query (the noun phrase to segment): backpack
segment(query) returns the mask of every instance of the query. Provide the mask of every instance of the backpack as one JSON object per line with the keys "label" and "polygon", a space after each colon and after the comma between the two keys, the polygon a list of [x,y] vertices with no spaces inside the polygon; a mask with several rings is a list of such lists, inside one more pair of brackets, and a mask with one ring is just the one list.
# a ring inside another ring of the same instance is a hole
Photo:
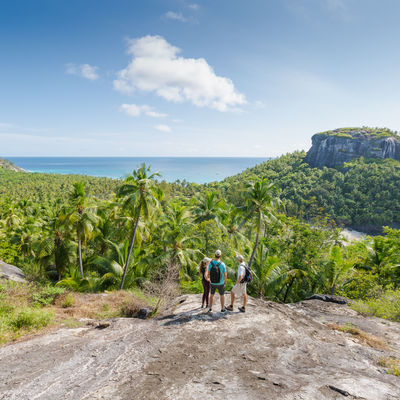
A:
{"label": "backpack", "polygon": [[214,260],[211,262],[212,266],[210,270],[210,277],[211,283],[215,284],[219,284],[221,279],[221,273],[220,268],[221,262],[215,263]]}
{"label": "backpack", "polygon": [[248,283],[252,282],[253,278],[253,275],[250,268],[246,265],[245,266],[245,274],[244,278],[241,281],[241,283]]}

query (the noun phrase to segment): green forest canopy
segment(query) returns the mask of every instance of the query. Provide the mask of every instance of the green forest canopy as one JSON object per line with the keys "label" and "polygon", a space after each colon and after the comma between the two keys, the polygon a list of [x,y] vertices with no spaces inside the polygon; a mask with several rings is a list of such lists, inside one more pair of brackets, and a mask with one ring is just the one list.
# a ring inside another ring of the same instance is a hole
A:
{"label": "green forest canopy", "polygon": [[[127,181],[69,175],[19,173],[3,170],[0,174],[0,259],[19,266],[35,281],[52,281],[59,285],[82,291],[116,290],[121,284],[122,272],[126,270],[125,288],[138,287],[168,271],[168,265],[179,265],[179,279],[184,290],[197,291],[201,288],[197,265],[205,255],[210,256],[216,248],[222,248],[230,274],[234,279],[235,253],[240,252],[248,261],[254,253],[253,268],[256,277],[250,288],[252,294],[279,301],[297,301],[315,292],[329,293],[338,292],[353,298],[367,298],[380,290],[395,289],[400,278],[397,266],[400,250],[400,230],[386,229],[386,235],[344,247],[333,221],[350,225],[378,226],[399,221],[399,179],[400,163],[393,160],[356,160],[337,169],[328,168],[316,169],[303,162],[305,152],[296,152],[266,162],[220,182],[200,185],[185,182],[167,183],[139,177],[150,172],[146,168]],[[141,193],[151,193],[151,197],[141,197]],[[128,257],[131,242],[132,256]],[[279,197],[284,205],[279,207]]]}

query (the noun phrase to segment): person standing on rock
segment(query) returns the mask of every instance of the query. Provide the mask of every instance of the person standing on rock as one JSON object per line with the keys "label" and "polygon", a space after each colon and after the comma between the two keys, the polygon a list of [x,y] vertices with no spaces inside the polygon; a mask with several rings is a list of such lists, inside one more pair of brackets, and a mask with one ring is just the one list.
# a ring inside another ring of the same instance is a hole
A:
{"label": "person standing on rock", "polygon": [[205,305],[208,309],[209,305],[210,283],[210,281],[206,279],[206,274],[208,270],[208,266],[211,260],[212,259],[205,257],[201,262],[199,267],[199,271],[202,277],[203,292],[201,309],[202,309]]}
{"label": "person standing on rock", "polygon": [[246,272],[247,268],[248,268],[244,262],[244,259],[242,255],[238,254],[236,258],[239,264],[238,267],[236,284],[234,286],[231,291],[231,303],[226,309],[229,311],[233,311],[233,307],[235,299],[235,295],[238,296],[243,296],[243,306],[239,307],[239,311],[245,312],[245,308],[247,304],[247,294],[246,289],[247,283],[245,280]]}
{"label": "person standing on rock", "polygon": [[225,264],[221,260],[221,250],[216,250],[215,254],[215,258],[209,263],[206,275],[206,279],[211,282],[210,307],[208,312],[212,313],[213,300],[215,292],[218,290],[220,297],[221,308],[221,312],[225,312],[224,300],[224,296],[225,286],[227,279],[227,272]]}

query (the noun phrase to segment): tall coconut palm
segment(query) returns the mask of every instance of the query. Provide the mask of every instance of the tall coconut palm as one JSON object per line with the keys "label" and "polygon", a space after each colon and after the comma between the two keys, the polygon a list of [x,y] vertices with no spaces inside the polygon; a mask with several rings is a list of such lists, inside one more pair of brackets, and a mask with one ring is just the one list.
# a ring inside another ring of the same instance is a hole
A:
{"label": "tall coconut palm", "polygon": [[123,185],[118,190],[118,196],[123,197],[123,207],[133,214],[132,236],[129,244],[128,253],[120,286],[120,290],[124,288],[124,283],[135,239],[139,221],[142,215],[146,219],[150,213],[150,209],[152,206],[156,207],[159,205],[159,201],[158,201],[162,194],[154,185],[154,178],[159,176],[159,173],[151,173],[150,168],[144,164],[139,168],[134,170],[132,175],[128,176],[125,180]]}
{"label": "tall coconut palm", "polygon": [[324,285],[329,291],[331,295],[334,295],[337,287],[344,283],[349,277],[350,273],[357,261],[353,259],[347,260],[343,257],[342,250],[337,246],[332,246],[329,256],[328,260],[321,271],[324,283]]}
{"label": "tall coconut palm", "polygon": [[199,223],[210,220],[218,220],[224,205],[224,202],[216,197],[216,193],[214,192],[208,191],[204,194],[202,194],[195,197],[196,202],[192,210],[194,215],[194,222]]}
{"label": "tall coconut palm", "polygon": [[76,250],[76,244],[70,240],[68,232],[65,228],[65,223],[66,217],[63,213],[54,217],[48,224],[44,226],[44,231],[45,233],[44,238],[37,243],[37,254],[41,264],[45,268],[49,266],[53,261],[58,275],[58,280],[61,280],[64,273],[72,263],[73,255]]}
{"label": "tall coconut palm", "polygon": [[249,267],[251,267],[257,248],[262,228],[265,223],[276,220],[276,212],[280,205],[278,189],[273,184],[268,182],[268,180],[264,178],[265,179],[255,180],[248,183],[246,188],[244,191],[245,205],[243,209],[244,213],[244,220],[253,220],[256,230],[256,237],[249,262]]}
{"label": "tall coconut palm", "polygon": [[79,267],[81,278],[84,278],[83,264],[82,259],[82,241],[86,242],[86,239],[90,237],[98,220],[97,216],[93,211],[93,207],[90,209],[88,197],[85,192],[83,182],[78,182],[73,184],[73,190],[70,196],[72,204],[72,210],[67,217],[68,222],[75,228],[78,246],[78,251]]}
{"label": "tall coconut palm", "polygon": [[286,277],[286,273],[287,267],[279,257],[269,255],[269,250],[261,240],[261,243],[257,250],[252,269],[254,279],[253,280],[251,287],[255,291],[258,296],[269,298],[274,298],[278,288],[281,287]]}
{"label": "tall coconut palm", "polygon": [[165,212],[165,222],[161,227],[165,233],[164,239],[165,247],[165,251],[163,257],[169,265],[176,265],[180,267],[189,266],[189,273],[190,271],[190,265],[193,264],[193,257],[200,254],[199,250],[192,248],[193,242],[197,240],[193,231],[193,224],[190,220],[188,208],[178,203],[172,203]]}

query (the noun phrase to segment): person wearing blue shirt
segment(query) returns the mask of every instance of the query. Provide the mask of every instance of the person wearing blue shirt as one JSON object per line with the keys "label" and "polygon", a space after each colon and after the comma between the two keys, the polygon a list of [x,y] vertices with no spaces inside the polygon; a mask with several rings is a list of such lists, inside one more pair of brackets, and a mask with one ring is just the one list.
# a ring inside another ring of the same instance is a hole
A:
{"label": "person wearing blue shirt", "polygon": [[224,300],[224,296],[225,286],[227,279],[227,272],[225,264],[220,260],[222,254],[221,250],[216,250],[215,254],[215,258],[209,263],[208,268],[206,274],[206,279],[211,282],[211,286],[210,301],[209,300],[210,307],[208,311],[209,313],[213,313],[212,312],[213,299],[216,291],[218,290],[220,297],[221,308],[221,312],[225,312]]}

